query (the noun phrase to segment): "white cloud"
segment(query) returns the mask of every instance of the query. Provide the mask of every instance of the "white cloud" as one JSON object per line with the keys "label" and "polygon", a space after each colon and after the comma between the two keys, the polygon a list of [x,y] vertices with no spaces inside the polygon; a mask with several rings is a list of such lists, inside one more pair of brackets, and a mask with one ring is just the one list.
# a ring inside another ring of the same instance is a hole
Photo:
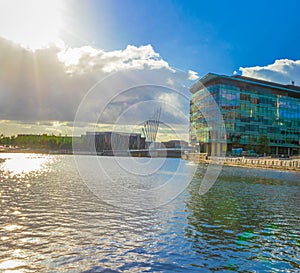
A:
{"label": "white cloud", "polygon": [[157,99],[172,107],[180,109],[181,105],[181,100],[182,100],[181,96],[175,93],[163,93],[165,94],[160,94]]}
{"label": "white cloud", "polygon": [[245,67],[240,67],[239,69],[242,73],[243,76],[245,76],[264,80],[276,82],[284,84],[291,84],[291,81],[295,81],[295,85],[300,85],[300,60],[278,59],[274,63],[265,66]]}
{"label": "white cloud", "polygon": [[157,96],[157,101],[161,102],[161,107],[163,111],[163,115],[166,119],[168,121],[173,124],[173,123],[177,123],[183,125],[188,125],[189,123],[188,119],[189,115],[189,102],[190,102],[189,98],[178,92],[179,93],[172,91],[174,92],[166,92],[162,93]]}
{"label": "white cloud", "polygon": [[93,71],[101,71],[105,73],[108,73],[131,69],[145,69],[143,68],[157,69],[166,68],[171,69],[166,61],[160,58],[159,54],[155,52],[151,45],[147,45],[138,47],[129,45],[123,50],[118,50],[106,52],[100,49],[96,49],[90,46],[86,46],[78,48],[68,48],[58,53],[58,59],[65,64],[68,73],[85,73]]}
{"label": "white cloud", "polygon": [[[110,74],[110,81],[99,89],[99,95],[96,100],[91,99],[87,104],[88,110],[88,116],[98,115],[98,111],[114,96],[114,92],[122,92],[124,84],[121,79],[136,82],[131,76],[141,77],[135,73],[130,73],[131,70],[136,69],[142,73],[144,68],[152,70],[148,78],[143,79],[144,84],[159,84],[165,81],[167,88],[178,90],[187,96],[191,95],[186,88],[182,87],[191,85],[190,75],[195,76],[195,72],[190,73],[178,72],[171,68],[150,45],[136,47],[131,45],[127,46],[124,50],[106,51],[89,46],[74,48],[62,48],[54,46],[37,50],[35,52],[25,49],[18,45],[0,37],[0,65],[2,69],[0,75],[0,119],[7,122],[0,125],[0,129],[7,134],[18,132],[17,128],[33,122],[31,130],[35,132],[41,132],[39,128],[44,129],[48,126],[54,129],[53,122],[60,121],[59,125],[62,129],[62,133],[69,132],[70,125],[63,125],[64,121],[73,121],[79,105],[90,88],[101,79],[105,78]],[[119,113],[133,104],[157,98],[157,94],[166,92],[164,88],[143,88],[138,89],[130,98],[123,94],[118,96],[119,101],[124,97],[124,103],[109,104],[112,109],[111,113]],[[168,102],[177,107],[179,102],[172,98],[168,97]],[[110,115],[103,123],[109,123],[114,115]],[[147,113],[145,106],[141,111],[145,112],[146,119],[152,112]],[[113,76],[116,70],[122,74]],[[41,121],[51,121],[51,124],[45,124]],[[135,112],[134,117],[139,115]],[[16,126],[12,126],[14,121]],[[121,108],[119,112],[117,107]]]}
{"label": "white cloud", "polygon": [[188,77],[189,75],[188,79],[192,81],[197,80],[199,77],[197,72],[190,70],[188,72]]}

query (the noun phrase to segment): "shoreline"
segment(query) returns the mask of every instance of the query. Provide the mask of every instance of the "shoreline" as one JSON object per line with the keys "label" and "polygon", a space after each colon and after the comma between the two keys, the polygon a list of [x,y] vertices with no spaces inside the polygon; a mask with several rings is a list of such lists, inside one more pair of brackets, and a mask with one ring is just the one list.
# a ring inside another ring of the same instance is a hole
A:
{"label": "shoreline", "polygon": [[187,154],[181,157],[184,160],[189,160],[198,163],[206,163],[206,164],[222,162],[226,166],[238,167],[249,168],[258,169],[256,168],[284,171],[289,171],[300,172],[300,158],[288,159],[282,159],[266,157],[267,158],[242,158],[244,157],[232,158],[228,157],[222,158],[215,158],[217,159],[208,158],[208,159],[204,156],[200,154]]}
{"label": "shoreline", "polygon": [[[222,162],[224,166],[240,167],[245,168],[250,168],[257,169],[257,168],[283,171],[287,171],[300,172],[300,157],[285,159],[272,158],[268,157],[260,158],[245,158],[241,157],[231,158],[233,157],[218,158],[214,159],[209,157],[208,158],[203,154],[199,154],[192,153],[188,154],[181,155],[181,159],[184,160],[192,161],[196,163],[200,163],[207,164],[213,163],[217,164]],[[61,155],[74,155],[73,151],[50,151],[43,149],[8,149],[6,150],[0,150],[0,154],[3,153],[27,153],[38,154]],[[94,155],[96,154],[82,153],[82,155]],[[0,164],[6,160],[0,158]]]}
{"label": "shoreline", "polygon": [[249,165],[235,164],[227,162],[224,162],[224,166],[233,167],[245,168],[250,169],[258,169],[279,171],[290,172],[300,172],[300,169],[294,168],[290,168],[279,166],[274,166],[270,167],[262,165]]}
{"label": "shoreline", "polygon": [[65,150],[59,151],[50,151],[46,149],[2,149],[1,151],[0,149],[0,154],[3,153],[24,153],[41,154],[73,154],[73,152],[71,151],[63,151]]}

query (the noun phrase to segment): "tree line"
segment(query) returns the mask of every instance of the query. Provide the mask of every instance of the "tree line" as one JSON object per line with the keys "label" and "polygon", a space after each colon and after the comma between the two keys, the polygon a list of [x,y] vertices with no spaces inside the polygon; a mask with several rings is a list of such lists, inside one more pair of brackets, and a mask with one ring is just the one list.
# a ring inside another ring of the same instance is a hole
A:
{"label": "tree line", "polygon": [[4,136],[2,133],[0,136],[0,146],[8,147],[12,147],[36,149],[59,150],[72,150],[72,137],[68,136],[63,136],[59,135],[59,136],[43,134],[42,135],[34,134],[19,134],[16,136]]}

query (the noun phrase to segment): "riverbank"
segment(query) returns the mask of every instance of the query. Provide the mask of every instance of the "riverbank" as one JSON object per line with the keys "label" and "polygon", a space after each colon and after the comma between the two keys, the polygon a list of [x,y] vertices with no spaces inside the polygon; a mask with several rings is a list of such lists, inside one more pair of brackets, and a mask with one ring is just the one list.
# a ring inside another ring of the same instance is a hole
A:
{"label": "riverbank", "polygon": [[114,151],[112,150],[105,150],[100,152],[90,151],[84,151],[62,150],[35,149],[29,148],[24,149],[20,148],[7,148],[3,149],[0,149],[0,153],[24,153],[47,154],[59,154],[63,155],[67,154],[82,155],[105,156],[131,157],[149,157],[166,158],[164,157],[171,158],[181,158],[182,149],[173,148],[166,149],[138,150],[139,149],[133,150],[123,150],[125,151],[119,150]]}
{"label": "riverbank", "polygon": [[[298,157],[286,159],[281,159],[268,157],[258,158],[233,157],[227,157],[220,160],[225,164],[223,165],[253,168],[274,169],[286,171],[296,171],[300,172],[300,158]],[[217,161],[212,158],[208,157],[203,154],[191,154],[193,153],[182,156],[182,159],[186,160],[190,160],[199,163],[213,163]]]}
{"label": "riverbank", "polygon": [[27,149],[19,148],[3,148],[5,149],[0,149],[0,153],[26,153],[43,154],[72,154],[72,151],[70,150],[53,150],[43,149],[39,149],[25,148]]}

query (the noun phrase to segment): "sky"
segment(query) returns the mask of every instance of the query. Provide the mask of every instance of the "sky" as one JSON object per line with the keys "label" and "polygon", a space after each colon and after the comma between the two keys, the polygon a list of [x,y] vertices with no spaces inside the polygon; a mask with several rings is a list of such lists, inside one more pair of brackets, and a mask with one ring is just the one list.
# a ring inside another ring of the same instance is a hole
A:
{"label": "sky", "polygon": [[[107,50],[125,48],[128,44],[139,45],[151,44],[155,51],[159,53],[171,66],[185,70],[195,70],[202,76],[209,72],[231,75],[234,70],[238,71],[240,67],[266,66],[280,59],[286,59],[295,60],[299,59],[299,49],[300,37],[298,29],[300,25],[300,18],[298,12],[300,5],[299,1],[255,1],[180,1],[160,0],[142,1],[120,1],[116,0],[100,1],[86,1],[83,10],[87,19],[80,32],[79,36],[91,41],[96,45]],[[104,35],[99,37],[98,33],[104,31]],[[85,29],[91,29],[91,32],[86,32]]]}
{"label": "sky", "polygon": [[[19,133],[54,133],[71,134],[78,109],[84,104],[83,110],[89,107],[88,117],[93,111],[98,118],[88,122],[90,127],[96,122],[99,130],[109,130],[116,122],[118,114],[121,115],[128,107],[132,113],[131,123],[143,121],[134,119],[137,115],[151,116],[154,110],[162,105],[139,104],[140,110],[136,105],[149,99],[161,101],[164,105],[166,121],[173,124],[178,117],[175,109],[173,119],[170,114],[174,105],[184,114],[187,110],[188,98],[187,89],[208,72],[229,75],[237,74],[288,84],[293,80],[296,85],[300,85],[300,18],[298,14],[300,7],[300,1],[229,1],[129,0],[87,0],[83,1],[69,0],[0,0],[0,132],[10,136]],[[148,88],[146,93],[137,88],[134,92],[126,93],[120,86],[128,86],[129,75],[136,78],[138,74],[130,74],[132,69],[139,71],[147,69],[149,73],[134,81],[130,84],[151,84],[150,78],[154,76],[159,78],[155,83],[168,87],[155,90]],[[97,99],[88,93],[93,86],[98,95]],[[90,128],[77,125],[82,133]],[[109,76],[113,73],[123,75],[119,77]],[[124,72],[128,72],[127,77],[123,77]],[[98,115],[104,112],[101,120]],[[100,79],[105,82],[98,85]]]}

